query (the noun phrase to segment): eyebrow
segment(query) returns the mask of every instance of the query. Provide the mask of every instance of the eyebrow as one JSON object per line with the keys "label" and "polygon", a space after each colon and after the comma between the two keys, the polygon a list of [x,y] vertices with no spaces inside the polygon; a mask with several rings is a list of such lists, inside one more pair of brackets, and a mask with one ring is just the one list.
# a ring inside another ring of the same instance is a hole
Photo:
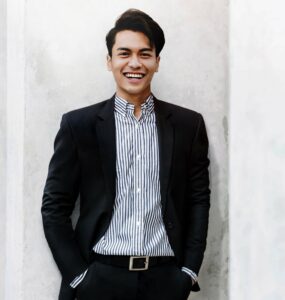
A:
{"label": "eyebrow", "polygon": [[[121,47],[117,48],[117,51],[132,51],[128,48],[124,47]],[[143,48],[138,51],[143,52],[149,51],[150,52],[154,49],[150,48]]]}

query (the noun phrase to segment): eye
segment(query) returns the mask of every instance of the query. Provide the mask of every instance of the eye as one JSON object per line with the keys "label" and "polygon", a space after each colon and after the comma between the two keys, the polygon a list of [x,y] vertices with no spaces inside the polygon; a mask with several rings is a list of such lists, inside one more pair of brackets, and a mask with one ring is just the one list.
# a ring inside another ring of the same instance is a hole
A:
{"label": "eye", "polygon": [[120,52],[118,55],[122,57],[125,57],[129,55],[129,53],[127,52]]}
{"label": "eye", "polygon": [[151,54],[146,52],[141,53],[141,56],[147,58],[147,57],[151,57]]}

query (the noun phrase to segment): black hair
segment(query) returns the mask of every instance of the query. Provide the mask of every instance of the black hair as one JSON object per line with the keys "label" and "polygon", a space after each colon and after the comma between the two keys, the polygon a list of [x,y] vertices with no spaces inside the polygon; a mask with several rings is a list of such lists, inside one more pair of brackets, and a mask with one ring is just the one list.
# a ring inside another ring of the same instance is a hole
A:
{"label": "black hair", "polygon": [[112,56],[112,48],[115,43],[116,34],[121,31],[125,30],[129,30],[137,32],[140,32],[144,34],[148,37],[151,47],[155,47],[156,56],[160,56],[159,55],[165,43],[164,33],[160,26],[148,15],[142,11],[135,9],[129,9],[122,14],[117,20],[114,27],[110,30],[106,36],[106,43],[109,55]]}

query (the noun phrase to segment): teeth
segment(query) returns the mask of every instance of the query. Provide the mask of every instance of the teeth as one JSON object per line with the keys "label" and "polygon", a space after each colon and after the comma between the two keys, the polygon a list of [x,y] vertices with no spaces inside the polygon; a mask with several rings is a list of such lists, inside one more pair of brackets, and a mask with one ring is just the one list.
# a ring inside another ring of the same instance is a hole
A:
{"label": "teeth", "polygon": [[145,75],[141,74],[127,73],[125,76],[129,78],[141,78]]}

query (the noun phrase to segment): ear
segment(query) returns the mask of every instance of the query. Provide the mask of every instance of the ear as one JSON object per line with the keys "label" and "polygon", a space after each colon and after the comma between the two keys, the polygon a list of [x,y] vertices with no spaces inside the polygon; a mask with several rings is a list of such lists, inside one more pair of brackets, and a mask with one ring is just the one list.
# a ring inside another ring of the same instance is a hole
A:
{"label": "ear", "polygon": [[108,53],[106,58],[107,60],[107,67],[108,71],[112,71],[112,62],[111,61],[112,59]]}
{"label": "ear", "polygon": [[157,68],[156,68],[155,72],[158,72],[159,68],[160,58],[160,56],[157,56],[156,59]]}

